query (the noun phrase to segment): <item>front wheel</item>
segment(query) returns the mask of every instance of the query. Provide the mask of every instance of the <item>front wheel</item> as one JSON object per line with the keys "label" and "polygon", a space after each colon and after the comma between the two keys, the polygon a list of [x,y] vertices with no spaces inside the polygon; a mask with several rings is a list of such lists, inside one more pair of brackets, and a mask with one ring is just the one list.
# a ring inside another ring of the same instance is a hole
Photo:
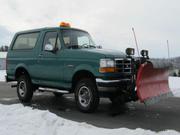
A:
{"label": "front wheel", "polygon": [[20,101],[24,103],[27,103],[31,101],[33,94],[33,93],[35,89],[33,86],[29,77],[25,75],[21,75],[18,79],[17,88],[17,94]]}
{"label": "front wheel", "polygon": [[75,97],[76,103],[80,111],[87,113],[88,113],[92,112],[96,110],[99,104],[99,97],[97,89],[95,82],[92,79],[86,78],[81,80],[77,83],[75,90]]}

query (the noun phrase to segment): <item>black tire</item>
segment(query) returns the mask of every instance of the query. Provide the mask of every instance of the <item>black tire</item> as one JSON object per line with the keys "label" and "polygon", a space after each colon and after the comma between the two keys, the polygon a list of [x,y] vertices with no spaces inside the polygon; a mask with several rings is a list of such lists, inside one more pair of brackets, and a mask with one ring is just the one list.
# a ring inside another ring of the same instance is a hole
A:
{"label": "black tire", "polygon": [[61,93],[53,92],[54,96],[57,97],[61,97],[65,94]]}
{"label": "black tire", "polygon": [[[97,108],[99,104],[99,95],[97,89],[96,83],[91,79],[87,78],[83,78],[85,79],[81,79],[76,85],[75,90],[75,98],[77,106],[80,111],[85,113],[89,113],[94,112]],[[87,99],[85,99],[88,103],[84,102],[86,101],[83,102],[84,99],[81,98],[83,97],[84,98],[85,97]],[[84,95],[85,93],[84,97],[83,96],[83,93]],[[84,93],[82,92],[84,91]]]}
{"label": "black tire", "polygon": [[33,93],[35,89],[35,88],[31,82],[30,78],[26,75],[22,75],[18,78],[17,89],[17,93],[19,100],[23,103],[29,103],[32,99]]}

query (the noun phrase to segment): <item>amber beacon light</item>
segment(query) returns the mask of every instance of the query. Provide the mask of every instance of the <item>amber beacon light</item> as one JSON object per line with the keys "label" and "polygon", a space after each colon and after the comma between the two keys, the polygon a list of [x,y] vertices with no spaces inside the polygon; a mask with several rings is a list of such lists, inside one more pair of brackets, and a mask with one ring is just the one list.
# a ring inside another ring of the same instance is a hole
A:
{"label": "amber beacon light", "polygon": [[70,23],[62,22],[61,22],[59,26],[62,27],[70,27]]}

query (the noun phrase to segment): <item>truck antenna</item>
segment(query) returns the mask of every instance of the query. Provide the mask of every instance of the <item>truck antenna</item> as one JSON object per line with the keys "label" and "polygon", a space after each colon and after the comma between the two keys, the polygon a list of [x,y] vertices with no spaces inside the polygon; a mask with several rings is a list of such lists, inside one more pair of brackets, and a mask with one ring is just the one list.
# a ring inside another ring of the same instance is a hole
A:
{"label": "truck antenna", "polygon": [[134,28],[132,28],[133,33],[134,37],[137,50],[138,54],[139,59],[140,58],[139,47],[138,49],[138,44],[135,32]]}

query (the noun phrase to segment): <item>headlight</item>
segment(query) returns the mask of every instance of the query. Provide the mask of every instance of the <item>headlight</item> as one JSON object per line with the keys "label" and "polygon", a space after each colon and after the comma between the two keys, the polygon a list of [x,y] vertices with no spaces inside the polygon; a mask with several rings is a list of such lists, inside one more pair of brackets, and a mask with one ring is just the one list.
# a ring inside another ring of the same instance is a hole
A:
{"label": "headlight", "polygon": [[115,63],[114,60],[108,59],[100,59],[100,67],[114,67]]}
{"label": "headlight", "polygon": [[100,65],[99,72],[103,73],[110,72],[115,72],[115,64],[114,60],[110,59],[100,59]]}

